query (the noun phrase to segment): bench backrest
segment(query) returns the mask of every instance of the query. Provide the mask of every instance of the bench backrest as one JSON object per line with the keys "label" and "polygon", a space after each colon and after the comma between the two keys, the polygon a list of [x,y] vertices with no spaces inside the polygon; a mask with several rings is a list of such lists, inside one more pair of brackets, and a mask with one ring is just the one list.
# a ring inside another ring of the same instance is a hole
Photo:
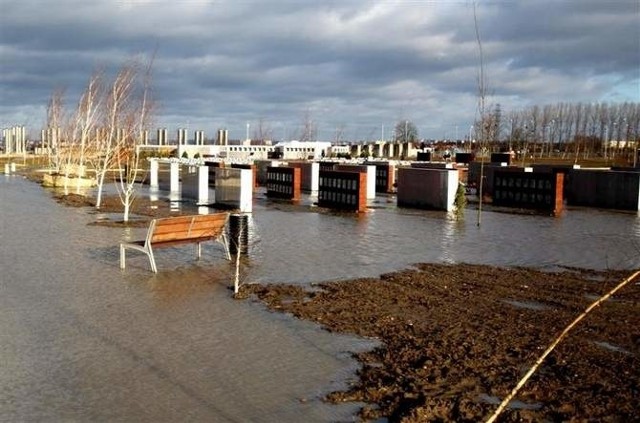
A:
{"label": "bench backrest", "polygon": [[180,216],[155,219],[151,222],[147,236],[147,243],[158,243],[185,240],[203,238],[209,238],[214,239],[218,237],[224,232],[229,215],[229,213],[224,212],[206,215],[200,215]]}

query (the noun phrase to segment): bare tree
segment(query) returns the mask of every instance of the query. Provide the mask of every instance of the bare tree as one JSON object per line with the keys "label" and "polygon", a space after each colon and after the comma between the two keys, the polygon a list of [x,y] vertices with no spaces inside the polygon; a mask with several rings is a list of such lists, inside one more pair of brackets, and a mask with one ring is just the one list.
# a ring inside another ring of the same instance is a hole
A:
{"label": "bare tree", "polygon": [[270,125],[264,118],[260,118],[254,130],[253,139],[262,141],[271,140],[273,135],[273,131]]}
{"label": "bare tree", "polygon": [[[151,97],[151,88],[153,56],[146,66],[142,80],[141,90],[138,98],[127,103],[126,112],[124,116],[124,127],[129,129],[118,142],[118,148],[115,156],[117,161],[118,173],[117,186],[120,199],[124,207],[123,218],[124,223],[128,221],[131,207],[135,199],[137,181],[139,170],[140,153],[139,146],[144,143],[144,133],[149,127],[154,103]],[[137,83],[138,66],[134,65],[125,66],[125,70],[132,72],[131,81]]]}
{"label": "bare tree", "polygon": [[[90,78],[78,104],[77,112],[75,118],[72,138],[77,145],[75,149],[77,156],[74,164],[77,168],[77,189],[80,189],[80,177],[84,177],[85,173],[85,162],[89,153],[95,153],[96,142],[95,138],[91,139],[91,135],[96,130],[103,100],[102,84],[103,78],[102,72],[99,71],[94,73]],[[70,153],[69,158],[74,157]],[[70,161],[69,165],[73,164]]]}
{"label": "bare tree", "polygon": [[52,94],[47,106],[47,122],[48,152],[49,166],[54,174],[60,174],[62,165],[62,140],[60,139],[62,134],[62,128],[66,127],[65,118],[64,95],[64,90],[58,87]]}
{"label": "bare tree", "polygon": [[343,123],[339,123],[336,127],[334,139],[334,143],[338,144],[343,141],[346,125]]}
{"label": "bare tree", "polygon": [[313,121],[311,112],[308,108],[303,115],[302,122],[299,139],[301,141],[311,141],[317,139],[317,124]]}
{"label": "bare tree", "polygon": [[415,124],[411,120],[405,119],[399,119],[394,128],[395,132],[395,142],[414,142],[418,140],[418,130]]}
{"label": "bare tree", "polygon": [[97,183],[96,208],[100,209],[101,205],[104,184],[107,174],[113,166],[117,164],[125,144],[131,133],[130,103],[137,70],[134,64],[127,64],[122,67],[109,86],[103,116],[102,130],[97,135],[97,153],[94,158]]}

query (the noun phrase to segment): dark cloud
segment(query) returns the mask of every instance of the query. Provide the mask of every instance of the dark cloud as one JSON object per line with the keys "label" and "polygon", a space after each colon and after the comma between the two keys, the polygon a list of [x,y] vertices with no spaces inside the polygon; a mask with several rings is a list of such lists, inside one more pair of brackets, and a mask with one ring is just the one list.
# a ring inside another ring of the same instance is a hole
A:
{"label": "dark cloud", "polygon": [[[37,135],[49,94],[57,87],[67,87],[68,104],[72,104],[92,71],[101,65],[111,74],[132,56],[156,52],[154,66],[154,95],[159,101],[156,125],[174,129],[187,126],[213,133],[218,126],[228,127],[237,138],[244,135],[246,122],[269,121],[277,135],[293,134],[308,111],[321,128],[320,136],[330,140],[337,126],[346,126],[346,136],[378,136],[383,124],[390,131],[396,119],[413,119],[424,136],[438,137],[469,125],[474,118],[478,54],[471,1],[355,0],[312,2],[292,0],[213,0],[141,0],[95,1],[61,0],[53,7],[43,0],[4,2],[0,39],[0,126],[29,122]],[[636,0],[517,0],[478,1],[477,15],[493,102],[500,102],[505,109],[562,101],[638,100],[640,79],[640,7]]]}

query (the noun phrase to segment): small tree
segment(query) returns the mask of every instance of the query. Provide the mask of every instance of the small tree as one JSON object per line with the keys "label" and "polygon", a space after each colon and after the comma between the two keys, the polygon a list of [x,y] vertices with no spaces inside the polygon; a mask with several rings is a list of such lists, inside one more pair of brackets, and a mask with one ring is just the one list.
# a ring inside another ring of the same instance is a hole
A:
{"label": "small tree", "polygon": [[49,167],[54,174],[58,174],[61,172],[63,159],[62,150],[62,130],[66,128],[64,98],[64,89],[57,88],[52,94],[47,106],[47,121],[48,143],[48,151]]}
{"label": "small tree", "polygon": [[94,158],[94,163],[98,190],[96,198],[96,208],[100,209],[104,183],[106,175],[113,166],[119,163],[128,138],[130,136],[131,130],[133,108],[131,104],[132,100],[132,92],[134,88],[136,77],[136,68],[132,62],[124,65],[110,84],[106,96],[102,127],[98,136],[97,153]]}
{"label": "small tree", "polygon": [[478,145],[480,157],[480,178],[478,186],[478,194],[479,200],[477,216],[477,226],[481,226],[481,218],[483,199],[484,173],[484,155],[486,151],[486,143],[490,120],[487,116],[486,109],[487,86],[485,74],[484,57],[481,38],[479,30],[476,7],[477,7],[475,0],[473,3],[473,13],[475,32],[479,55],[478,73],[477,77],[478,97],[478,112],[480,116],[480,124],[476,131],[478,135]]}
{"label": "small tree", "polygon": [[465,187],[463,183],[459,182],[456,192],[454,201],[455,209],[455,214],[457,219],[460,220],[464,218],[464,210],[466,206],[467,202],[465,192]]}
{"label": "small tree", "polygon": [[[144,133],[149,128],[153,107],[151,96],[151,73],[153,62],[153,56],[147,66],[142,81],[142,86],[137,99],[133,99],[129,104],[132,108],[127,108],[125,119],[126,127],[132,129],[119,140],[116,156],[118,167],[118,179],[116,184],[121,202],[124,206],[123,221],[128,222],[130,210],[134,200],[137,180],[139,170],[140,152],[139,146],[144,144]],[[133,74],[133,81],[137,82],[138,66],[131,65],[131,70]]]}
{"label": "small tree", "polygon": [[[92,137],[92,133],[95,133],[99,123],[99,114],[102,109],[102,105],[104,97],[103,92],[102,72],[95,72],[90,78],[79,102],[75,119],[72,138],[74,142],[77,156],[74,164],[77,166],[78,183],[77,188],[80,189],[80,177],[84,176],[85,163],[90,155],[96,153],[96,147],[97,141],[95,137]],[[70,159],[74,155],[69,155]]]}

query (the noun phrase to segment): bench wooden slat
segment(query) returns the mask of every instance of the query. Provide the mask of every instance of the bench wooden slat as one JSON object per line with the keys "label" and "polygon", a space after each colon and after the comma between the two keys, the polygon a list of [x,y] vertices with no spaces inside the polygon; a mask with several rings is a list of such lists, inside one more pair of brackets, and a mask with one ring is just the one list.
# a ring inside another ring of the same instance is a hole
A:
{"label": "bench wooden slat", "polygon": [[124,270],[125,252],[126,247],[136,249],[148,255],[151,263],[152,271],[157,272],[153,255],[153,249],[188,243],[198,243],[198,257],[200,257],[200,244],[207,241],[217,241],[223,244],[227,259],[230,259],[229,249],[225,229],[229,213],[224,212],[207,215],[179,216],[153,220],[149,227],[145,241],[136,241],[128,243],[120,243],[121,266]]}
{"label": "bench wooden slat", "polygon": [[177,233],[173,234],[171,233],[156,235],[153,236],[151,241],[152,247],[162,243],[177,240],[189,240],[199,238],[217,238],[221,231],[214,233],[210,230],[199,230],[201,231],[196,231],[189,234],[185,233]]}
{"label": "bench wooden slat", "polygon": [[209,219],[194,219],[188,223],[180,222],[176,224],[168,224],[171,222],[164,222],[160,227],[156,222],[156,227],[153,233],[151,240],[152,245],[158,243],[170,240],[185,239],[205,237],[217,237],[224,231],[226,223],[226,217],[221,218]]}
{"label": "bench wooden slat", "polygon": [[227,220],[226,216],[207,215],[212,217],[205,219],[179,219],[175,221],[164,219],[157,219],[155,227],[154,234],[172,233],[181,232],[187,232],[190,228],[197,229],[205,227],[223,227]]}

